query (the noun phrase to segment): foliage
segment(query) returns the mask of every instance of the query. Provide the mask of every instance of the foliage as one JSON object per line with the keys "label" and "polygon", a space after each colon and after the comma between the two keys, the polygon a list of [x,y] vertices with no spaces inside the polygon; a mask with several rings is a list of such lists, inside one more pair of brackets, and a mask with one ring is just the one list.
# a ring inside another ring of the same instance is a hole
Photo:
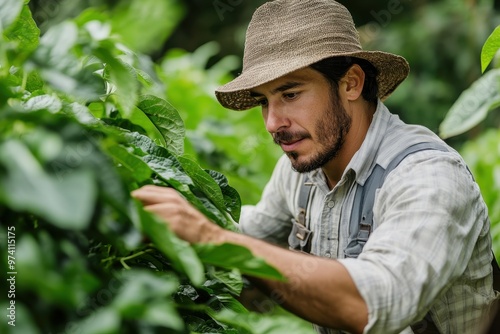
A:
{"label": "foliage", "polygon": [[270,176],[277,160],[282,153],[279,147],[272,144],[272,139],[265,129],[260,111],[256,109],[243,112],[231,112],[224,108],[215,100],[214,91],[221,84],[230,80],[228,73],[239,65],[239,61],[233,56],[227,56],[212,66],[208,65],[209,60],[218,52],[219,48],[215,41],[202,46],[192,53],[177,49],[170,50],[160,62],[161,69],[158,73],[165,85],[165,94],[170,102],[177,107],[184,120],[189,141],[186,146],[186,153],[197,157],[200,162],[208,168],[215,169],[223,172],[240,194],[244,204],[252,204],[258,201],[263,188]]}
{"label": "foliage", "polygon": [[[488,207],[492,228],[493,246],[496,258],[500,258],[500,148],[500,129],[489,129],[472,140],[466,142],[461,151],[475,178],[480,187],[483,197]],[[489,111],[494,110],[500,106],[500,71],[499,64],[495,64],[495,68],[485,72],[471,87],[464,91],[449,111],[440,127],[440,136],[446,138],[461,134],[472,129],[485,120]],[[482,50],[481,59],[483,73],[493,60],[500,47],[500,31],[498,26],[486,41]]]}
{"label": "foliage", "polygon": [[[464,133],[485,120],[489,111],[494,109],[500,106],[500,69],[494,69],[487,72],[472,84],[471,87],[464,91],[459,98],[450,109],[440,127],[440,137],[447,138]],[[483,73],[492,61],[500,46],[500,27],[497,27],[484,44],[481,55],[481,66]]]}
{"label": "foliage", "polygon": [[102,12],[108,12],[113,32],[121,36],[121,42],[133,50],[148,54],[159,52],[163,49],[163,45],[172,32],[186,14],[186,9],[183,0],[84,0],[76,1],[54,0],[30,0],[29,5],[32,11],[34,19],[43,34],[51,27],[58,24],[67,19],[75,17],[88,8],[96,8]]}
{"label": "foliage", "polygon": [[[96,10],[84,10],[92,5],[99,5],[99,14],[109,13],[109,34],[123,36],[120,40],[129,48],[149,54],[154,60],[154,64],[142,54],[136,54],[137,61],[150,79],[139,77],[139,80],[153,80],[154,84],[148,90],[150,94],[163,97],[175,106],[184,121],[186,129],[185,152],[200,164],[203,168],[214,169],[224,174],[235,189],[240,193],[243,204],[253,204],[257,202],[278,158],[282,153],[278,146],[273,145],[271,138],[263,126],[262,116],[257,109],[246,112],[229,112],[216,101],[214,91],[216,87],[229,81],[241,65],[239,57],[233,55],[221,57],[220,39],[216,42],[201,42],[201,36],[214,35],[210,30],[205,31],[201,27],[206,20],[215,19],[217,24],[222,24],[212,3],[194,3],[178,0],[129,0],[117,2],[110,0],[84,0],[77,2],[62,1],[52,12],[46,3],[35,0],[30,3],[30,7],[36,10],[34,16],[40,21],[42,31],[47,30],[65,17],[84,11],[81,16],[96,15]],[[235,20],[231,13],[249,12],[252,8],[250,2],[234,2],[224,13],[224,26]],[[167,34],[180,29],[174,27],[183,19],[188,22],[181,27],[196,30],[188,37],[184,37],[176,42],[170,42],[171,36]],[[178,46],[186,47],[194,42],[198,43],[191,54]],[[192,6],[198,9],[196,13],[202,17],[193,18]],[[234,31],[225,27],[226,33]]]}
{"label": "foliage", "polygon": [[452,106],[439,128],[441,138],[449,138],[463,133],[475,127],[487,117],[489,111],[500,106],[500,70],[497,69],[489,71],[472,84],[470,88],[466,89]]}
{"label": "foliage", "polygon": [[500,47],[500,27],[497,27],[490,36],[485,43],[482,50],[481,57],[481,66],[482,72],[484,72],[493,59],[495,55]]}
{"label": "foliage", "polygon": [[[492,1],[476,1],[445,0],[441,1],[401,1],[397,11],[389,12],[388,4],[383,10],[372,12],[372,20],[359,29],[365,48],[388,51],[404,56],[409,62],[411,69],[410,75],[386,102],[390,110],[400,115],[402,119],[409,123],[424,125],[437,133],[440,125],[456,98],[481,75],[480,68],[477,64],[477,58],[485,39],[499,22],[498,13],[494,10]],[[450,141],[455,145],[461,143],[462,138],[454,138]],[[383,16],[382,12],[388,15]]]}
{"label": "foliage", "polygon": [[150,58],[125,47],[106,13],[89,9],[77,18],[53,26],[41,36],[26,4],[17,0],[5,0],[1,3],[0,80],[0,192],[1,240],[14,240],[13,246],[1,241],[0,279],[15,278],[14,296],[1,295],[0,306],[5,310],[15,302],[15,328],[4,321],[0,323],[0,332],[38,333],[65,332],[96,333],[269,333],[277,327],[287,329],[295,323],[291,317],[250,314],[234,299],[242,289],[242,275],[246,274],[281,280],[281,274],[261,260],[253,257],[247,249],[234,245],[190,245],[174,236],[163,223],[145,211],[129,196],[130,191],[144,184],[156,184],[175,188],[191,203],[219,225],[231,229],[239,217],[240,201],[238,193],[221,172],[205,169],[184,152],[185,122],[160,92],[165,85],[156,75]]}

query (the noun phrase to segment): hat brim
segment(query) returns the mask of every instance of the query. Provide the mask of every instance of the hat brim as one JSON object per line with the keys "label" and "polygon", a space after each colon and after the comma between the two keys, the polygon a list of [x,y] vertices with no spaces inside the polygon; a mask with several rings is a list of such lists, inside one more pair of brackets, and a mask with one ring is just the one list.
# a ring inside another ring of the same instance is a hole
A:
{"label": "hat brim", "polygon": [[250,93],[250,90],[263,84],[270,82],[290,73],[308,66],[314,63],[333,56],[348,56],[355,57],[367,60],[377,68],[378,97],[383,101],[388,98],[391,94],[401,83],[408,76],[410,69],[409,65],[405,58],[397,55],[380,51],[357,51],[338,54],[318,55],[317,59],[312,58],[303,59],[298,57],[284,64],[281,62],[278,63],[268,62],[259,66],[255,66],[244,72],[239,76],[230,82],[218,88],[215,93],[218,100],[225,108],[239,111],[250,109],[259,105],[257,101]]}

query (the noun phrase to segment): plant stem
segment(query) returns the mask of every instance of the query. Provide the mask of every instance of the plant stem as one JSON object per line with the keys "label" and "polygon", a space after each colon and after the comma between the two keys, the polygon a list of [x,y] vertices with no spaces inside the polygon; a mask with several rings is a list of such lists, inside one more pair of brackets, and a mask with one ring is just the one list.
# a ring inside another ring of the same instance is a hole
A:
{"label": "plant stem", "polygon": [[153,249],[146,249],[146,250],[138,252],[126,257],[122,257],[120,258],[120,262],[125,269],[129,270],[131,269],[130,266],[127,265],[125,261],[129,260],[134,258],[145,254],[149,252],[153,251]]}

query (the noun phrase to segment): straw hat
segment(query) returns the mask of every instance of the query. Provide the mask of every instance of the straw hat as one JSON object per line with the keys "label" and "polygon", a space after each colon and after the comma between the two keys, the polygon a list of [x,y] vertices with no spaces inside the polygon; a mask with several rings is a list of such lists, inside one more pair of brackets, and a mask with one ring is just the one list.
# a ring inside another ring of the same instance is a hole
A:
{"label": "straw hat", "polygon": [[243,62],[243,69],[241,75],[225,85],[218,88],[215,93],[219,101],[224,107],[235,110],[244,110],[257,106],[257,102],[250,94],[249,90],[319,61],[334,56],[350,56],[365,59],[372,63],[378,70],[377,80],[379,88],[379,98],[386,99],[409,74],[409,63],[401,56],[379,51],[363,51],[360,43],[359,36],[350,13],[344,6],[333,0],[274,0],[266,3],[256,10],[247,29]]}

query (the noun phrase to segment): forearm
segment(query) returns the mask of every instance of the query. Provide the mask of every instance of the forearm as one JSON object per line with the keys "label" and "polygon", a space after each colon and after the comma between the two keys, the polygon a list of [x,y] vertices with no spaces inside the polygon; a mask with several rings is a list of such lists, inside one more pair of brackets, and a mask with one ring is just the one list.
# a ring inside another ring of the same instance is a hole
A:
{"label": "forearm", "polygon": [[152,186],[146,186],[133,192],[133,196],[143,202],[145,209],[164,219],[174,233],[179,237],[191,243],[231,243],[247,247],[254,255],[263,259],[282,273],[286,277],[286,282],[281,282],[251,278],[255,283],[286,308],[298,315],[312,322],[326,327],[344,329],[354,333],[361,333],[368,320],[367,307],[346,269],[337,261],[312,256],[287,250],[245,235],[225,230],[211,222],[183,198],[174,189]]}
{"label": "forearm", "polygon": [[350,276],[342,264],[336,261],[290,251],[244,235],[227,231],[222,232],[218,231],[217,235],[204,241],[219,243],[225,242],[238,244],[249,248],[255,256],[260,257],[280,271],[286,278],[285,282],[274,281],[255,278],[248,278],[280,305],[301,317],[321,326],[344,329],[354,333],[361,333],[367,322],[368,316],[366,305],[356,288]]}

